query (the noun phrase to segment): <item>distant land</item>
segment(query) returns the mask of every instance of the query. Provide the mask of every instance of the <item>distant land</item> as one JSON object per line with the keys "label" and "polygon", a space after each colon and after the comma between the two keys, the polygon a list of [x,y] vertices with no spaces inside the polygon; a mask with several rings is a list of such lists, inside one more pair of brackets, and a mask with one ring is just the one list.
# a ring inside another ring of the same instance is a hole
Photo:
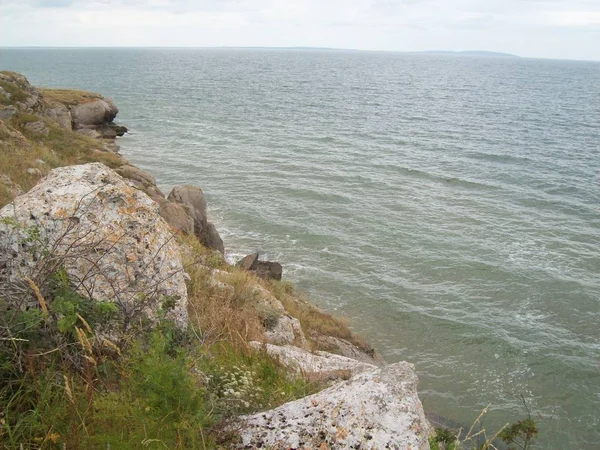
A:
{"label": "distant land", "polygon": [[426,51],[416,52],[414,53],[431,54],[448,55],[471,56],[494,57],[508,57],[519,58],[519,56],[517,55],[506,53],[486,51],[445,51],[437,50],[435,51]]}

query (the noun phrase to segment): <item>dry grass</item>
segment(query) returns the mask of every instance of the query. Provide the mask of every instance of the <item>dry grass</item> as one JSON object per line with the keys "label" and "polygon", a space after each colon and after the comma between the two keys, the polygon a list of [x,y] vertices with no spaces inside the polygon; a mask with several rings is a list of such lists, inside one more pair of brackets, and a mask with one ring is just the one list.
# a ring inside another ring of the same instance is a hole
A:
{"label": "dry grass", "polygon": [[216,284],[212,274],[212,269],[203,264],[209,251],[203,247],[194,237],[185,237],[181,239],[185,247],[184,256],[184,264],[190,279],[188,286],[188,312],[190,322],[201,331],[204,342],[210,345],[220,341],[227,341],[237,348],[248,348],[248,342],[255,340],[264,341],[263,329],[258,313],[243,301],[247,286],[240,280],[231,288]]}
{"label": "dry grass", "polygon": [[337,317],[323,311],[308,301],[301,295],[293,292],[291,284],[284,282],[271,281],[264,284],[277,299],[281,302],[288,313],[298,319],[307,337],[314,345],[316,349],[335,352],[336,349],[331,347],[323,348],[321,344],[311,339],[312,336],[319,335],[330,336],[348,341],[366,353],[370,353],[374,350],[362,337],[352,332],[349,327],[347,319]]}
{"label": "dry grass", "polygon": [[101,95],[94,93],[81,90],[69,89],[60,89],[40,88],[39,90],[48,102],[57,102],[67,106],[71,106],[89,102],[101,98]]}
{"label": "dry grass", "polygon": [[[110,167],[117,167],[123,164],[124,160],[118,155],[104,151],[100,141],[61,128],[51,121],[45,121],[46,125],[50,132],[47,136],[38,135],[28,131],[24,126],[29,122],[44,120],[36,115],[19,113],[7,122],[0,123],[0,174],[6,175],[26,192],[30,189],[53,168],[91,162],[101,162]],[[12,201],[12,196],[7,189],[3,188],[0,192],[0,208]],[[30,168],[39,169],[34,173],[27,173]]]}

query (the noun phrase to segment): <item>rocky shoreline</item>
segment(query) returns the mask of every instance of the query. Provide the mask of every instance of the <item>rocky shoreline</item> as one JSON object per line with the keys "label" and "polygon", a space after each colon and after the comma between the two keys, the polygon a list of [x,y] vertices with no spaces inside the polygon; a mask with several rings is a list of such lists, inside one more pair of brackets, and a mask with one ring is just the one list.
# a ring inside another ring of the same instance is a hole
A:
{"label": "rocky shoreline", "polygon": [[[193,262],[207,274],[208,296],[216,291],[225,298],[235,298],[239,291],[235,276],[244,280],[246,313],[257,318],[256,340],[247,341],[248,348],[271,355],[295,377],[319,380],[324,390],[271,409],[230,419],[225,427],[237,436],[226,448],[335,449],[355,448],[428,449],[431,428],[417,394],[417,377],[412,365],[405,362],[386,365],[373,349],[328,315],[276,283],[282,278],[283,267],[276,262],[260,261],[257,253],[240,260],[239,267],[211,266],[212,259],[224,253],[224,244],[214,224],[208,220],[204,194],[198,186],[175,186],[167,196],[160,190],[153,176],[128,162],[119,152],[116,139],[128,130],[114,123],[119,108],[108,98],[80,91],[36,89],[21,75],[2,71],[0,75],[0,151],[9,152],[18,147],[23,153],[49,142],[58,133],[76,133],[93,149],[86,153],[87,164],[65,165],[54,158],[53,168],[43,159],[27,176],[23,186],[7,172],[0,175],[0,186],[12,200],[0,210],[0,296],[11,301],[11,294],[24,291],[44,259],[34,246],[41,239],[52,248],[78,292],[96,301],[110,301],[133,313],[139,311],[155,322],[168,302],[168,316],[183,330],[188,326],[189,269],[185,262],[195,245],[188,239],[195,239],[208,251]],[[29,307],[37,305],[36,297],[29,293]],[[317,321],[328,321],[328,328],[318,328]],[[30,230],[37,230],[36,239],[31,241]],[[60,152],[60,147],[51,148],[49,155]],[[24,307],[14,302],[13,308]]]}

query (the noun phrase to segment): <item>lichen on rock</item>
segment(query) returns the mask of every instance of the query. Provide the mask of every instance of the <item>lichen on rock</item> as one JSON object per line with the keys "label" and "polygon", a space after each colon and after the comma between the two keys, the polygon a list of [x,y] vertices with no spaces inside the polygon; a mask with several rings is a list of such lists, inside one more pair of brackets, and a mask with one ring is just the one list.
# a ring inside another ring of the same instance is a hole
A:
{"label": "lichen on rock", "polygon": [[270,411],[241,417],[238,423],[240,440],[233,448],[244,449],[311,449],[326,448],[331,450],[342,449],[364,449],[429,450],[430,427],[417,394],[417,376],[411,363],[399,362],[375,370],[359,374],[347,381],[339,383],[318,393],[283,405]]}
{"label": "lichen on rock", "polygon": [[130,186],[116,173],[100,163],[55,168],[35,187],[0,210],[0,295],[23,284],[25,277],[34,279],[49,267],[64,268],[72,285],[80,293],[93,299],[117,303],[127,318],[142,314],[153,320],[157,319],[161,308],[168,307],[165,313],[183,328],[187,323],[187,292],[179,247],[171,231],[158,212],[158,205],[142,192]]}

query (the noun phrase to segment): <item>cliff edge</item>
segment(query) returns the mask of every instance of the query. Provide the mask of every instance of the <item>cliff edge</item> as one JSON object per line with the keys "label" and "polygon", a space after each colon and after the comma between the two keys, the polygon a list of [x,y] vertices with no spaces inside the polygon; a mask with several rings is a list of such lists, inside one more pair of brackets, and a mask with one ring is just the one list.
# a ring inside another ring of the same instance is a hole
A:
{"label": "cliff edge", "polygon": [[417,394],[417,375],[409,363],[386,364],[364,340],[350,331],[344,321],[327,314],[298,294],[289,282],[264,279],[225,262],[223,241],[207,216],[203,191],[196,186],[177,186],[165,197],[151,175],[128,162],[120,153],[115,139],[127,130],[114,122],[119,110],[110,99],[82,91],[35,89],[22,75],[0,71],[0,342],[1,408],[0,438],[10,448],[51,448],[65,444],[69,448],[257,448],[333,449],[358,448],[428,449],[431,430]]}

